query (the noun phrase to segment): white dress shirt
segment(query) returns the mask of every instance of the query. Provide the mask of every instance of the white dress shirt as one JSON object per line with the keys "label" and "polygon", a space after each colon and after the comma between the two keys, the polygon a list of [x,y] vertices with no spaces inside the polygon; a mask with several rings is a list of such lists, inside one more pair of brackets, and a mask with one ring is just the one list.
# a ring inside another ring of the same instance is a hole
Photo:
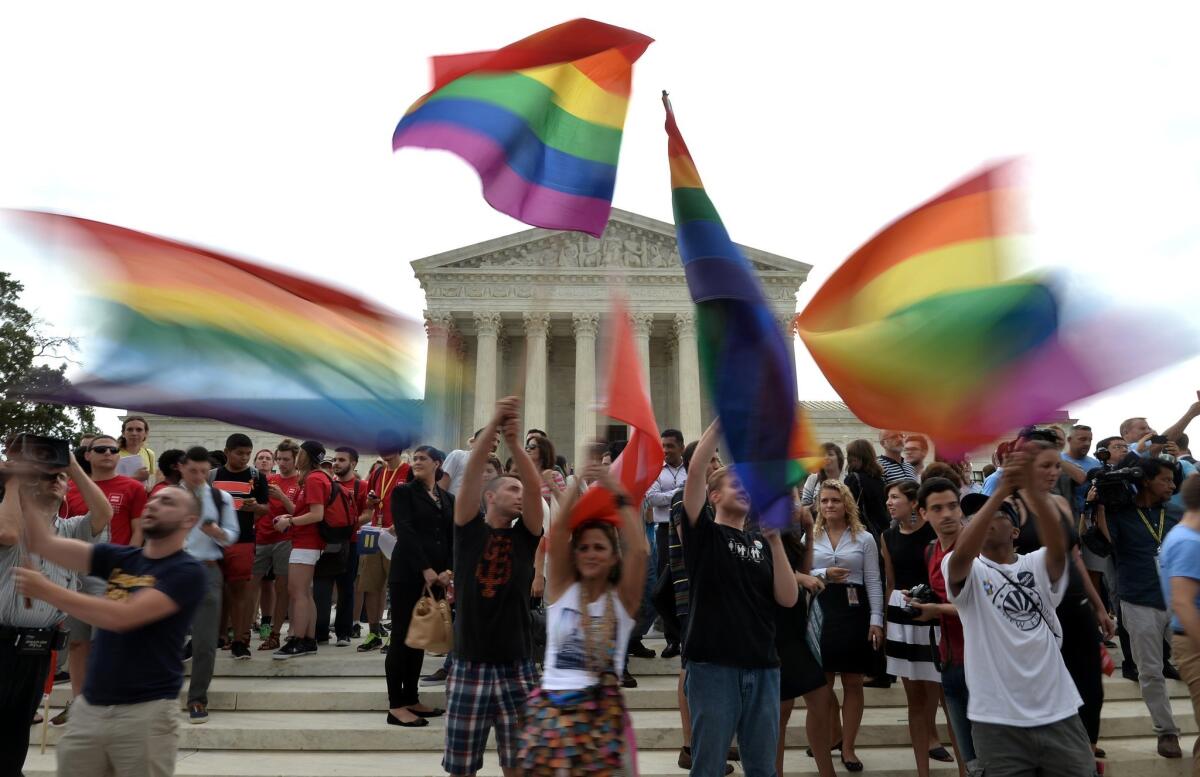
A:
{"label": "white dress shirt", "polygon": [[832,546],[828,535],[825,531],[816,536],[813,545],[813,576],[823,575],[830,566],[848,569],[849,573],[843,583],[866,586],[871,613],[870,624],[882,627],[884,623],[883,590],[880,572],[878,547],[871,533],[864,530],[853,533],[847,528],[842,535],[836,548]]}

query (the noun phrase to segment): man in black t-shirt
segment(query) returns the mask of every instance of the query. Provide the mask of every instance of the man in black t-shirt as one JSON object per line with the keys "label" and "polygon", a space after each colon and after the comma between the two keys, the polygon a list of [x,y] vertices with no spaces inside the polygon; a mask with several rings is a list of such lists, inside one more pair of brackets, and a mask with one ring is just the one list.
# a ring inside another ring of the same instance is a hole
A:
{"label": "man in black t-shirt", "polygon": [[[253,452],[253,443],[246,434],[236,433],[228,436],[224,451],[227,462],[214,470],[211,483],[216,488],[230,494],[233,499],[240,530],[238,541],[224,549],[224,557],[221,567],[228,593],[225,609],[229,614],[234,636],[230,647],[232,658],[246,661],[252,657],[248,646],[254,606],[253,565],[255,557],[255,525],[258,519],[269,512],[269,486],[266,476],[249,465]],[[221,628],[224,637],[224,623]]]}
{"label": "man in black t-shirt", "polygon": [[20,595],[44,601],[95,627],[90,667],[81,696],[75,700],[66,734],[56,747],[59,774],[85,774],[97,770],[118,774],[142,774],[158,777],[174,774],[179,695],[183,678],[183,640],[205,590],[205,573],[201,564],[183,551],[185,540],[202,513],[198,498],[179,486],[168,486],[152,496],[142,517],[144,548],[90,543],[55,536],[29,511],[23,511],[22,520],[30,552],[58,565],[107,580],[107,593],[98,598],[58,586],[39,571],[27,568],[13,570]]}
{"label": "man in black t-shirt", "polygon": [[461,494],[476,494],[483,490],[486,509],[480,514],[477,501],[465,498],[455,501],[454,576],[456,591],[455,656],[447,681],[448,709],[443,767],[451,776],[473,775],[481,768],[489,730],[495,726],[501,768],[507,777],[520,775],[518,761],[520,722],[526,699],[538,681],[533,655],[529,593],[533,577],[533,559],[543,526],[540,472],[520,444],[519,401],[511,396],[497,403],[496,413],[483,432],[483,439],[491,439],[501,429],[520,478],[505,474],[484,484],[483,474],[489,453],[487,445],[473,447],[464,470]]}
{"label": "man in black t-shirt", "polygon": [[[705,480],[705,470],[717,446],[717,420],[703,434],[694,452],[684,490],[684,521],[680,522],[691,605],[683,653],[687,663],[686,689],[692,722],[692,774],[722,775],[729,746],[737,733],[742,766],[747,775],[774,774],[780,710],[779,660],[775,646],[775,604],[792,608],[798,599],[799,589],[777,530],[751,531],[745,528],[750,502],[732,469],[722,468]],[[713,508],[712,518],[704,509],[706,498]]]}

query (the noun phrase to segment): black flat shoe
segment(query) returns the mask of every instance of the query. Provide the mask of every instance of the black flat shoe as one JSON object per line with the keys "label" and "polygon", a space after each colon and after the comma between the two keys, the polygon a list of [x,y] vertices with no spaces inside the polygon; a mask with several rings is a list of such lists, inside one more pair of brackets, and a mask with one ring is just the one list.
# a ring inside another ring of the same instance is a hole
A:
{"label": "black flat shoe", "polygon": [[418,717],[416,720],[409,722],[405,722],[396,717],[389,711],[387,715],[387,724],[404,727],[423,727],[429,725],[428,720],[422,717]]}
{"label": "black flat shoe", "polygon": [[864,767],[863,763],[860,761],[847,761],[843,755],[841,761],[846,769],[850,772],[854,772],[855,773],[863,771]]}
{"label": "black flat shoe", "polygon": [[943,745],[929,750],[929,758],[946,763],[950,763],[954,762],[954,758]]}
{"label": "black flat shoe", "polygon": [[424,711],[408,708],[411,713],[425,719],[441,717],[445,714],[445,710],[438,708],[432,708],[428,711]]}

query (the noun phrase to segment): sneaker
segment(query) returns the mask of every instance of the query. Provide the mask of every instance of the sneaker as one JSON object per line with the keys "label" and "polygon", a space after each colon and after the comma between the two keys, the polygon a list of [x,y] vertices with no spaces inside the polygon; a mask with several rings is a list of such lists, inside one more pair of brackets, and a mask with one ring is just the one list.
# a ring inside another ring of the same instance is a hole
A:
{"label": "sneaker", "polygon": [[360,638],[362,630],[361,623],[357,622],[352,625],[351,637],[355,639]]}
{"label": "sneaker", "polygon": [[275,660],[287,660],[307,653],[302,640],[296,637],[289,637],[284,645],[273,653],[272,658]]}
{"label": "sneaker", "polygon": [[1177,668],[1169,663],[1163,667],[1163,676],[1165,679],[1176,680],[1181,680],[1181,677]]}
{"label": "sneaker", "polygon": [[377,628],[379,629],[379,633],[384,636],[390,635],[390,628],[388,624],[380,623]]}
{"label": "sneaker", "polygon": [[336,639],[335,646],[341,647],[350,646],[351,642],[350,637],[339,637]]}
{"label": "sneaker", "polygon": [[357,648],[357,652],[369,652],[380,648],[382,644],[382,638],[378,633],[370,632],[363,641]]}
{"label": "sneaker", "polygon": [[272,636],[272,627],[269,621],[265,623],[261,624],[258,630],[260,639],[267,640]]}
{"label": "sneaker", "polygon": [[640,658],[653,658],[657,655],[655,651],[644,646],[641,640],[632,640],[627,651],[628,655]]}
{"label": "sneaker", "polygon": [[201,724],[206,723],[209,717],[206,704],[202,702],[191,702],[188,706],[190,724]]}
{"label": "sneaker", "polygon": [[49,725],[56,728],[68,725],[70,702],[68,702],[61,712],[50,719]]}
{"label": "sneaker", "polygon": [[627,668],[623,672],[620,684],[622,688],[634,688],[638,687],[638,681],[630,673]]}
{"label": "sneaker", "polygon": [[1159,755],[1166,758],[1177,759],[1182,757],[1182,752],[1176,735],[1170,734],[1158,735],[1157,751]]}
{"label": "sneaker", "polygon": [[391,640],[390,635],[383,639],[383,643],[380,648],[380,653],[386,656],[390,648]]}
{"label": "sneaker", "polygon": [[678,643],[670,642],[664,649],[661,654],[661,658],[667,659],[676,657],[680,655],[680,647]]}
{"label": "sneaker", "polygon": [[318,651],[318,642],[313,638],[302,639],[304,653],[315,655]]}
{"label": "sneaker", "polygon": [[1123,664],[1122,667],[1122,677],[1127,680],[1135,682],[1139,682],[1139,673],[1136,667],[1131,665]]}
{"label": "sneaker", "polygon": [[70,674],[66,671],[59,671],[54,675],[53,684],[58,685],[70,682]]}
{"label": "sneaker", "polygon": [[434,673],[420,678],[420,685],[435,685],[444,683],[446,681],[448,674],[444,667],[437,669]]}
{"label": "sneaker", "polygon": [[231,645],[231,655],[234,660],[249,660],[252,656],[246,642],[236,641]]}

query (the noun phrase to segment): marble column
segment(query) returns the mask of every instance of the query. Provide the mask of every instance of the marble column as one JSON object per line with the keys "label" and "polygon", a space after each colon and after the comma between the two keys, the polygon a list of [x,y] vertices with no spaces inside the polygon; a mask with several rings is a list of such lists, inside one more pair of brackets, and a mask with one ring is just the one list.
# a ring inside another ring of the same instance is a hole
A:
{"label": "marble column", "polygon": [[596,339],[599,323],[599,313],[575,313],[572,317],[572,324],[575,341],[575,372],[574,443],[576,454],[575,462],[578,466],[583,460],[580,453],[589,440],[597,435],[597,417],[595,406],[597,394],[595,361],[596,357]]}
{"label": "marble column", "polygon": [[674,328],[677,340],[677,354],[679,394],[679,417],[680,429],[686,441],[698,440],[702,431],[701,422],[700,379],[693,313],[676,313],[674,320]]}
{"label": "marble column", "polygon": [[497,378],[497,338],[501,323],[500,313],[490,311],[482,312],[476,311],[474,315],[476,330],[476,357],[473,429],[485,426],[491,418],[495,410]]}
{"label": "marble column", "polygon": [[534,428],[547,430],[547,336],[550,318],[549,313],[524,313],[524,322],[526,363],[525,368],[524,429]]}
{"label": "marble column", "polygon": [[436,312],[426,311],[424,315],[427,338],[427,358],[423,407],[424,411],[424,430],[425,440],[440,442],[446,433],[446,420],[448,380],[447,367],[447,348],[451,317],[450,313],[440,311]]}
{"label": "marble column", "polygon": [[450,385],[447,394],[447,404],[448,434],[441,442],[447,451],[462,447],[466,438],[463,433],[463,424],[462,409],[464,389],[463,385],[465,368],[464,361],[465,352],[462,333],[456,328],[452,328],[448,341],[447,360]]}
{"label": "marble column", "polygon": [[649,370],[650,358],[650,338],[652,330],[654,317],[652,313],[639,312],[631,314],[631,319],[645,387],[649,394],[650,378]]}

